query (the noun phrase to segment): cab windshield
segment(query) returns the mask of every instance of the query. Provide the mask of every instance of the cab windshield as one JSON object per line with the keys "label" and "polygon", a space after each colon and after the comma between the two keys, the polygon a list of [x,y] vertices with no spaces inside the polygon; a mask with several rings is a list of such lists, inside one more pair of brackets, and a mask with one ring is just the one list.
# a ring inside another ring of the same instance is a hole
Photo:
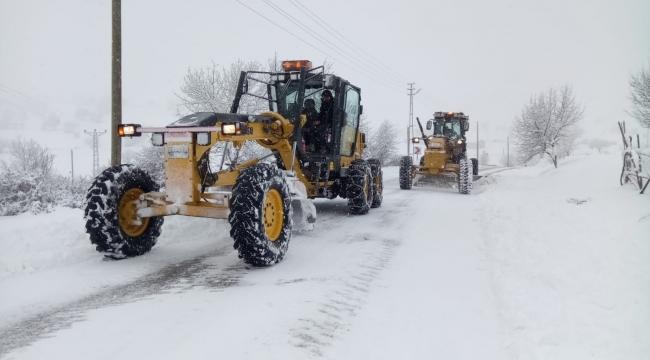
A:
{"label": "cab windshield", "polygon": [[[299,83],[295,81],[290,83],[280,82],[276,82],[274,86],[271,89],[272,106],[271,111],[275,111],[289,119],[297,118],[304,106],[303,104],[298,104]],[[315,107],[317,111],[320,109],[321,99],[321,94],[324,89],[322,86],[313,86],[306,86],[304,100],[311,99],[315,101]]]}
{"label": "cab windshield", "polygon": [[458,138],[461,134],[461,125],[459,120],[447,120],[439,119],[435,121],[434,130],[434,135],[444,136],[448,138]]}

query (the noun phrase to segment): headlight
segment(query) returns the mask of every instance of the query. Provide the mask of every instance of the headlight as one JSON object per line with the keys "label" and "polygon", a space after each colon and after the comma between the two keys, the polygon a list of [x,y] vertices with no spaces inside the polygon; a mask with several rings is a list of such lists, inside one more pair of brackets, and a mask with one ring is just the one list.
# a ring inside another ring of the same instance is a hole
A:
{"label": "headlight", "polygon": [[118,136],[123,137],[128,136],[130,137],[135,136],[139,136],[142,134],[141,133],[137,131],[140,126],[139,124],[118,124]]}
{"label": "headlight", "polygon": [[227,135],[232,135],[236,134],[236,125],[234,124],[224,124],[226,123],[222,124],[221,130],[222,134]]}
{"label": "headlight", "polygon": [[151,137],[151,141],[154,146],[160,146],[164,145],[164,133],[153,133]]}
{"label": "headlight", "polygon": [[457,143],[457,144],[461,144],[464,142],[462,140],[458,140]]}
{"label": "headlight", "polygon": [[416,144],[420,142],[420,139],[416,137],[415,136],[412,140],[412,143]]}
{"label": "headlight", "polygon": [[210,134],[211,133],[207,132],[196,133],[197,144],[202,146],[209,145],[211,140],[210,138]]}

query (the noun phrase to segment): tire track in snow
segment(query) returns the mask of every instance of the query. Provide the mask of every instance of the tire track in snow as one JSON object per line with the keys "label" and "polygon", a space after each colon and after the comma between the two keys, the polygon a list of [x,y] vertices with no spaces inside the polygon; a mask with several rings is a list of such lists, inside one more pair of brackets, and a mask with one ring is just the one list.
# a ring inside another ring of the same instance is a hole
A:
{"label": "tire track in snow", "polygon": [[166,266],[156,272],[129,283],[107,289],[81,299],[36,315],[6,327],[0,330],[0,357],[14,350],[31,344],[60,330],[68,328],[75,323],[85,319],[85,315],[88,311],[109,306],[115,306],[144,300],[153,295],[182,292],[192,288],[202,287],[216,291],[222,291],[227,288],[238,284],[241,278],[247,274],[249,267],[238,259],[230,257],[231,245],[227,245],[211,253]]}
{"label": "tire track in snow", "polygon": [[[326,349],[352,325],[352,320],[363,309],[372,287],[383,271],[389,264],[397,248],[401,242],[397,240],[380,236],[376,233],[346,233],[342,242],[347,243],[363,242],[367,244],[365,250],[342,276],[342,281],[333,289],[325,295],[324,299],[310,315],[298,319],[296,325],[289,329],[290,344],[295,347],[304,351],[311,356],[322,357]],[[367,216],[375,216],[372,228],[392,228],[396,226],[395,211],[407,211],[409,199],[402,199],[393,203],[387,208],[372,209]],[[318,210],[333,214],[322,221],[329,227],[329,223],[336,223],[338,227],[343,227],[350,221],[355,221],[356,216],[348,217],[346,222],[342,222],[340,216],[333,213],[346,211],[344,204],[322,203]],[[392,189],[388,193],[401,190]]]}
{"label": "tire track in snow", "polygon": [[[373,240],[379,251],[368,250],[364,253],[358,264],[346,272],[345,280],[337,288],[326,295],[324,301],[320,303],[315,313],[310,316],[298,319],[298,324],[289,331],[292,338],[291,345],[304,350],[314,356],[321,357],[325,348],[327,347],[351,325],[351,321],[362,309],[373,284],[377,279],[382,271],[388,266],[399,242],[391,239]],[[350,235],[350,237],[361,237],[360,241],[370,241],[371,235],[367,233],[359,235]]]}

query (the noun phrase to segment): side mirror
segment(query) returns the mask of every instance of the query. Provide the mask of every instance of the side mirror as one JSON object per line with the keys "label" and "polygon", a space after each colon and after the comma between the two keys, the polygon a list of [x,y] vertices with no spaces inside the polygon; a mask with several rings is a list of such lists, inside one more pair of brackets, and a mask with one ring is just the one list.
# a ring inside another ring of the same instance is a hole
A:
{"label": "side mirror", "polygon": [[363,114],[363,105],[360,105],[359,111],[359,115]]}
{"label": "side mirror", "polygon": [[463,121],[462,125],[463,131],[468,131],[469,129],[469,121]]}
{"label": "side mirror", "polygon": [[415,138],[412,138],[412,143],[415,144],[419,144],[420,140],[421,139],[417,137],[413,137]]}
{"label": "side mirror", "polygon": [[249,85],[249,81],[247,77],[246,79],[242,84],[242,94],[246,94],[248,93]]}
{"label": "side mirror", "polygon": [[431,130],[433,126],[433,120],[428,120],[426,125],[426,129],[429,130]]}
{"label": "side mirror", "polygon": [[361,133],[361,141],[364,145],[366,142],[366,137],[365,133]]}

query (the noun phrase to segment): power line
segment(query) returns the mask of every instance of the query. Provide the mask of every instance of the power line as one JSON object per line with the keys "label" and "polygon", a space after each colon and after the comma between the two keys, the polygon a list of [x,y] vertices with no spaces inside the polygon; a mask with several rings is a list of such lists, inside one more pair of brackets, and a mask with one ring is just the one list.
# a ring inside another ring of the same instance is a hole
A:
{"label": "power line", "polygon": [[[313,30],[301,21],[278,6],[270,0],[263,0],[267,5],[311,36],[318,42],[323,44],[336,52],[340,55],[347,58],[363,71],[373,76],[377,76],[377,74],[370,68],[357,64],[357,62],[363,62],[365,61],[357,56],[357,55],[350,53],[331,41],[326,37]],[[399,84],[399,81],[395,82]]]}
{"label": "power line", "polygon": [[315,19],[315,22],[323,29],[329,32],[343,42],[348,48],[367,59],[367,62],[371,63],[378,67],[382,68],[386,71],[390,72],[394,79],[400,83],[402,83],[402,77],[391,68],[387,66],[374,56],[366,51],[361,47],[349,40],[348,38],[335,28],[330,25],[317,14],[301,3],[295,0],[289,0],[297,9],[310,18]]}
{"label": "power line", "polygon": [[[240,0],[235,1],[268,22],[284,31],[313,49],[319,52],[327,57],[333,58],[332,56],[303,38],[293,32],[285,27],[277,23],[268,17],[256,10],[246,4]],[[372,81],[376,81],[377,83],[391,89],[395,88],[380,81],[374,76],[367,78]],[[346,63],[346,61],[342,61],[340,62]],[[347,64],[350,65],[350,63]]]}
{"label": "power line", "polygon": [[[0,92],[4,92],[5,99],[8,99],[9,96],[15,98],[16,100],[21,99],[18,101],[27,101],[31,104],[37,105],[42,108],[46,108],[47,110],[48,105],[46,102],[36,98],[33,96],[24,93],[16,89],[10,87],[1,83],[0,84]],[[17,104],[14,102],[15,106]]]}
{"label": "power line", "polygon": [[349,65],[353,67],[358,71],[362,72],[374,80],[380,82],[387,86],[396,86],[396,84],[390,84],[381,76],[379,76],[366,67],[349,58],[349,54],[345,53],[345,51],[321,35],[317,33],[299,20],[279,7],[270,0],[263,0],[266,4],[282,16],[304,31],[317,41],[319,44],[323,44],[336,52],[344,58]]}

